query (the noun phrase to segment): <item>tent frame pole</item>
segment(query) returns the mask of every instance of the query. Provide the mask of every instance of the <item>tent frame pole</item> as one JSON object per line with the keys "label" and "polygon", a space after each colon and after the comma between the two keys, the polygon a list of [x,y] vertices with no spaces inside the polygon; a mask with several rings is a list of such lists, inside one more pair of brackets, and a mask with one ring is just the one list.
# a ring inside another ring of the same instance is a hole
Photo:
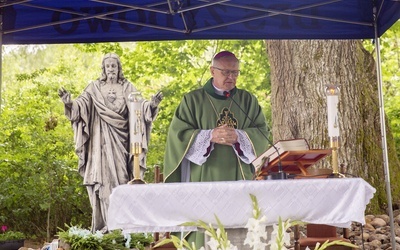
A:
{"label": "tent frame pole", "polygon": [[391,237],[391,241],[392,249],[396,249],[396,244],[394,228],[394,224],[393,211],[391,189],[390,178],[388,158],[387,140],[386,133],[386,126],[384,104],[383,93],[382,74],[381,67],[380,44],[380,40],[378,36],[377,24],[376,11],[376,6],[374,9],[375,19],[374,23],[375,27],[375,36],[374,40],[375,44],[376,58],[377,63],[376,64],[379,98],[380,117],[381,133],[381,139],[383,155],[384,172],[385,182],[388,210],[390,221]]}

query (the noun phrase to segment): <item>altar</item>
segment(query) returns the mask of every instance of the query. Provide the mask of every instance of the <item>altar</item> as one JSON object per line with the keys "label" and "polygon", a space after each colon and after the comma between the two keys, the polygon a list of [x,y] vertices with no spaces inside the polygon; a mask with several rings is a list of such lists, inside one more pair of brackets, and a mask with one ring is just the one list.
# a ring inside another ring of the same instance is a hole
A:
{"label": "altar", "polygon": [[269,225],[277,223],[279,218],[283,220],[299,220],[307,223],[324,224],[340,227],[350,227],[352,222],[365,223],[364,213],[367,205],[377,190],[361,178],[328,178],[326,179],[297,179],[254,181],[205,182],[187,183],[166,183],[123,185],[116,187],[111,194],[108,215],[108,230],[121,229],[125,232],[160,232],[193,231],[197,228],[180,226],[186,222],[195,222],[199,220],[217,225],[215,215],[226,228],[243,228],[252,216],[252,205],[250,194],[256,196],[261,210],[266,217]]}

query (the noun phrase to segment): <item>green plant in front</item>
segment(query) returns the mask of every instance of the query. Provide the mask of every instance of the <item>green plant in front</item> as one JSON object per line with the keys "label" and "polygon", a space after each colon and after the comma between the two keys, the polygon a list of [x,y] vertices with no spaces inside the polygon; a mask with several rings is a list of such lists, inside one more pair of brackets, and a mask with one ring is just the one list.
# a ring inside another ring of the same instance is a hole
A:
{"label": "green plant in front", "polygon": [[[181,224],[184,226],[194,226],[205,230],[205,234],[211,238],[207,243],[212,250],[216,249],[221,250],[238,250],[238,248],[232,245],[228,238],[227,231],[226,233],[225,229],[217,216],[215,216],[218,226],[216,230],[213,225],[205,223],[205,222],[200,220],[196,222],[189,222]],[[175,247],[179,250],[197,250],[197,249],[193,241],[191,244],[184,239],[181,239],[174,235],[171,235],[170,238],[163,239],[163,240],[155,245],[155,248],[169,243],[173,243]],[[203,250],[206,248],[202,247],[198,250]]]}
{"label": "green plant in front", "polygon": [[92,249],[101,250],[125,250],[135,248],[140,250],[144,250],[147,245],[148,247],[153,240],[153,238],[150,234],[123,234],[121,230],[115,230],[105,234],[99,231],[92,233],[88,229],[83,229],[79,226],[67,226],[69,230],[61,230],[58,234],[59,238],[71,246],[71,250],[94,250]]}
{"label": "green plant in front", "polygon": [[[259,207],[257,199],[254,195],[250,194],[253,208],[252,215],[245,226],[248,231],[243,245],[249,245],[249,247],[254,250],[265,250],[268,245],[271,250],[287,250],[290,245],[290,235],[287,231],[292,226],[299,225],[303,225],[306,223],[299,221],[290,221],[290,219],[283,221],[279,216],[278,223],[273,225],[273,230],[269,242],[264,242],[268,239],[266,230],[267,222],[266,216],[262,214],[262,211]],[[238,248],[230,243],[228,236],[220,220],[215,216],[218,226],[219,227],[215,230],[213,225],[212,225],[200,220],[197,222],[188,222],[181,225],[187,226],[195,226],[204,229],[206,234],[211,237],[207,244],[211,250],[237,250]],[[164,239],[155,246],[155,247],[164,245],[172,242],[178,250],[197,250],[197,249],[194,243],[191,244],[184,239],[181,239],[175,236],[171,236],[171,238]],[[322,244],[317,243],[315,250],[323,250],[332,245],[341,245],[358,248],[356,245],[339,240],[327,241]],[[198,250],[203,250],[206,248],[202,247]]]}

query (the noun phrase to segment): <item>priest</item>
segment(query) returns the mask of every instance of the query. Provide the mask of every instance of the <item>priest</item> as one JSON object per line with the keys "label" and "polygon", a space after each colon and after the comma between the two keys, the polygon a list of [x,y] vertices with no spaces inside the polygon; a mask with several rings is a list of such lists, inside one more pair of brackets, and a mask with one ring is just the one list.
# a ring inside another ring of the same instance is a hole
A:
{"label": "priest", "polygon": [[[175,112],[168,131],[167,142],[163,173],[165,182],[198,182],[221,181],[252,180],[254,176],[254,168],[251,164],[255,157],[265,151],[268,147],[266,119],[256,97],[247,91],[236,87],[236,83],[240,73],[240,62],[232,52],[223,51],[214,55],[210,69],[211,77],[203,87],[185,94]],[[204,245],[204,235],[198,234],[191,234],[187,240],[196,242],[199,247]]]}

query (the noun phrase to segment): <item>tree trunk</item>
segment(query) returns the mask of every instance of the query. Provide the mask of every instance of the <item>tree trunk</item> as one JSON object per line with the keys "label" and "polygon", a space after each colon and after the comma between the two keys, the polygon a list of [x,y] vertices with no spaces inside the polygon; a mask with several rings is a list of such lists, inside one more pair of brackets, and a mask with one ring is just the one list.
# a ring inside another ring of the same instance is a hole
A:
{"label": "tree trunk", "polygon": [[[321,148],[325,149],[330,147],[327,125],[327,110],[325,88],[325,84],[334,84],[340,87],[338,110],[339,114],[340,146],[338,152],[339,164],[344,164],[345,168],[344,172],[348,176],[354,176],[363,178],[378,190],[368,209],[375,211],[386,208],[387,202],[384,173],[383,154],[381,140],[379,101],[376,68],[374,57],[363,48],[361,41],[355,40],[331,40],[327,41],[315,40],[290,41],[284,40],[265,41],[271,66],[271,91],[272,133],[274,141],[295,138],[304,138],[308,140],[311,148]],[[398,184],[392,182],[399,178],[399,162],[395,152],[394,141],[387,126],[387,139],[390,159],[389,160],[392,185],[392,197],[399,197]],[[314,167],[331,167],[331,157],[327,157]]]}

